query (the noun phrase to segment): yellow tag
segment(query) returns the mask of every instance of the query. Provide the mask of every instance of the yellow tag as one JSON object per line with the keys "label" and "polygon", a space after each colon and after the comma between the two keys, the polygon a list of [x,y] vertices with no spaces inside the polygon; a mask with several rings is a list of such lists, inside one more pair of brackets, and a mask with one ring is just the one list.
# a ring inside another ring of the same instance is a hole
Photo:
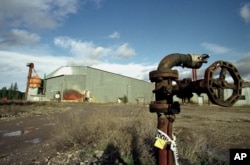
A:
{"label": "yellow tag", "polygon": [[160,149],[163,149],[165,145],[165,144],[168,142],[160,138],[157,138],[154,144],[154,146]]}

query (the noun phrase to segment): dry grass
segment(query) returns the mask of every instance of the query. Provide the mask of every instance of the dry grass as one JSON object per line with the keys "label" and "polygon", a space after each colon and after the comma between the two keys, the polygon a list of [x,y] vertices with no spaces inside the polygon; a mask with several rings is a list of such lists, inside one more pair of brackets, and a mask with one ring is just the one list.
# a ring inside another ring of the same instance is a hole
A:
{"label": "dry grass", "polygon": [[[91,115],[85,116],[86,113],[81,113],[89,109],[76,110],[72,110],[71,115],[63,119],[57,119],[60,126],[55,128],[56,145],[59,151],[78,150],[83,150],[84,152],[78,156],[80,160],[85,160],[91,156],[96,151],[103,151],[106,159],[110,162],[125,162],[128,164],[155,164],[155,150],[153,146],[157,122],[156,114],[149,113],[148,107],[139,105],[125,105],[121,106],[107,105],[91,105]],[[177,136],[177,147],[179,154],[179,158],[180,164],[228,164],[229,148],[250,148],[250,144],[248,140],[250,138],[249,107],[228,108],[214,107],[204,107],[190,106],[184,105],[182,109],[181,113],[177,115],[174,125],[174,132]],[[17,115],[20,113],[25,113],[34,114],[42,112],[54,112],[67,107],[62,104],[48,103],[43,104],[19,105],[4,105],[0,106],[0,115],[5,116]]]}
{"label": "dry grass", "polygon": [[0,119],[4,119],[7,118],[8,120],[17,118],[22,117],[24,117],[36,115],[47,115],[47,114],[59,112],[64,111],[69,109],[68,107],[63,104],[59,104],[54,102],[25,102],[19,101],[21,102],[10,102],[7,104],[0,104]]}
{"label": "dry grass", "polygon": [[[103,106],[99,109],[97,108],[92,115],[87,118],[82,116],[80,111],[69,117],[69,120],[62,122],[61,129],[57,128],[57,146],[61,149],[67,150],[71,148],[83,149],[86,151],[85,154],[92,153],[97,150],[102,150],[111,157],[118,157],[120,158],[129,164],[155,164],[155,150],[153,146],[157,122],[156,114],[149,113],[148,107],[126,105],[119,107]],[[226,117],[224,109],[211,110],[210,107],[206,110],[199,108],[194,109],[194,107],[185,107],[187,110],[178,115],[174,124],[174,132],[177,136],[177,147],[179,154],[179,158],[180,164],[228,164],[229,147],[240,147],[239,141],[240,139],[247,138],[247,136],[241,136],[244,125],[239,131],[229,131],[231,127],[234,127],[238,124],[230,121],[236,120],[243,121],[247,124],[248,120],[244,118],[244,115],[234,115],[235,111],[230,111]],[[217,116],[225,114],[222,118]],[[82,160],[86,159],[83,155]],[[245,130],[250,129],[247,126]],[[238,119],[233,119],[234,116]]]}
{"label": "dry grass", "polygon": [[188,164],[229,164],[229,152],[230,148],[250,148],[250,144],[248,140],[250,137],[250,133],[249,131],[250,127],[249,120],[250,110],[246,107],[234,107],[226,108],[214,106],[201,107],[189,106],[183,106],[183,111],[179,114],[175,123],[175,129],[177,132],[177,143],[181,158],[183,162],[188,162]]}
{"label": "dry grass", "polygon": [[178,134],[177,145],[180,158],[182,162],[188,162],[188,164],[193,164],[200,161],[198,156],[199,156],[200,151],[202,151],[202,149],[206,148],[207,142],[207,138],[203,136],[198,132],[191,132],[186,129],[182,129]]}
{"label": "dry grass", "polygon": [[182,164],[187,164],[194,165],[198,164],[207,165],[214,164],[221,165],[225,165],[229,163],[229,158],[225,157],[221,151],[221,148],[218,146],[211,146],[211,143],[214,143],[215,141],[212,136],[207,136],[205,135],[203,130],[199,130],[193,131],[183,128],[178,134],[177,143],[178,151],[180,156],[179,163]]}
{"label": "dry grass", "polygon": [[[61,124],[61,128],[57,129],[57,131],[55,135],[57,140],[57,146],[61,149],[66,150],[70,148],[83,149],[86,151],[86,154],[99,150],[104,151],[104,155],[109,158],[109,162],[116,161],[112,159],[120,159],[120,161],[126,161],[126,163],[143,164],[154,164],[155,160],[153,150],[153,141],[155,134],[155,127],[156,123],[152,118],[152,114],[148,113],[147,108],[138,106],[133,109],[127,111],[115,110],[108,107],[102,108],[102,110],[98,110],[88,118],[85,120],[83,120],[81,115],[77,113],[71,116],[69,120]],[[84,155],[81,159],[85,159]]]}

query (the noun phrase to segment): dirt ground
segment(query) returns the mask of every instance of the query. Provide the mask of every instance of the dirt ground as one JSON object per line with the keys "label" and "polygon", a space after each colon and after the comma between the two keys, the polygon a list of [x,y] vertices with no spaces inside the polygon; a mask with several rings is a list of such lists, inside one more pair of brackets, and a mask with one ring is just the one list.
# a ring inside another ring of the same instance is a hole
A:
{"label": "dirt ground", "polygon": [[[56,128],[60,126],[60,120],[66,120],[70,117],[72,113],[82,113],[83,118],[88,116],[104,106],[109,106],[109,109],[114,109],[114,111],[118,109],[127,108],[132,105],[121,106],[117,105],[79,104],[80,103],[62,104],[59,103],[51,108],[50,105],[41,106],[38,111],[34,110],[33,111],[32,115],[22,115],[14,117],[4,117],[0,118],[0,164],[47,164],[48,160],[57,153],[54,143],[53,133]],[[193,140],[202,142],[202,139],[206,139],[206,143],[209,143],[209,149],[215,148],[220,152],[224,152],[225,157],[229,157],[229,148],[250,148],[250,107],[234,107],[226,108],[215,106],[181,105],[181,112],[176,117],[174,124],[174,132],[177,136],[181,136],[188,132],[198,134],[196,138],[190,140],[190,144]],[[144,111],[149,113],[148,106],[143,106]],[[156,118],[156,114],[150,114]],[[0,106],[2,109],[7,107]]]}
{"label": "dirt ground", "polygon": [[[182,108],[182,112],[177,116],[176,121],[174,125],[175,129],[175,133],[184,140],[190,142],[190,145],[195,144],[199,144],[204,147],[199,149],[193,147],[199,151],[207,151],[207,153],[214,153],[218,160],[219,159],[226,160],[226,164],[229,164],[230,154],[230,149],[244,149],[242,148],[250,149],[250,111],[250,107],[221,107],[213,105],[209,106],[188,106],[183,105]],[[193,134],[192,138],[187,137],[188,134]],[[203,156],[205,157],[209,157],[209,154]]]}
{"label": "dirt ground", "polygon": [[[71,113],[76,113],[78,110],[87,115],[91,113],[91,110],[95,107],[90,106],[86,107],[81,104],[57,104],[59,105],[38,106],[36,110],[32,109],[32,113],[30,116],[29,112],[19,115],[15,116],[0,118],[0,164],[39,164],[46,164],[45,162],[52,156],[57,152],[54,145],[53,131],[61,124],[57,121],[67,120]],[[9,108],[5,106],[0,108]]]}

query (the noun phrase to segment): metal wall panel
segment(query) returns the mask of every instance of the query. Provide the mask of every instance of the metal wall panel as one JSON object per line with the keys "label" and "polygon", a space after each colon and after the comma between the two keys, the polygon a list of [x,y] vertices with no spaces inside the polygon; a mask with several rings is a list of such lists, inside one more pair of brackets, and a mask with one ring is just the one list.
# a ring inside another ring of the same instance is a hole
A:
{"label": "metal wall panel", "polygon": [[84,93],[85,85],[86,85],[85,81],[86,77],[85,75],[64,75],[66,76],[61,76],[48,79],[47,78],[46,87],[46,97],[49,99],[54,99],[55,94],[59,92],[60,92],[61,96],[67,90],[75,90],[79,92],[80,93]]}
{"label": "metal wall panel", "polygon": [[248,86],[247,88],[243,88],[242,91],[242,95],[244,98],[245,99],[241,99],[237,101],[234,105],[237,106],[250,105],[250,89]]}
{"label": "metal wall panel", "polygon": [[[116,74],[93,68],[89,67],[81,66],[76,67],[62,67],[51,73],[47,80],[46,85],[46,97],[49,99],[54,99],[55,94],[59,91],[63,97],[63,92],[69,90],[73,90],[78,92],[86,96],[86,95],[90,94],[90,96],[94,102],[101,102],[105,103],[110,102],[118,102],[118,99],[127,96],[129,102],[133,102],[133,103],[137,102],[141,103],[143,102],[148,103],[153,100],[154,100],[154,96],[152,92],[155,84],[148,82]],[[62,71],[62,70],[68,71],[66,75]],[[69,70],[73,74],[69,75]]]}
{"label": "metal wall panel", "polygon": [[123,98],[121,97],[127,96],[128,100],[128,102],[132,102],[134,103],[139,101],[142,102],[142,101],[148,103],[152,100],[154,100],[154,98],[152,93],[153,87],[154,89],[154,84],[144,81],[124,76],[92,68],[88,67],[87,70],[87,75],[86,90],[90,91],[90,95],[94,101],[99,102],[117,102],[119,98]]}
{"label": "metal wall panel", "polygon": [[55,94],[59,91],[60,93],[62,90],[63,85],[62,87],[62,85],[64,81],[64,76],[59,76],[61,77],[54,77],[46,80],[46,91],[45,91],[47,99],[52,100],[56,98],[54,98]]}

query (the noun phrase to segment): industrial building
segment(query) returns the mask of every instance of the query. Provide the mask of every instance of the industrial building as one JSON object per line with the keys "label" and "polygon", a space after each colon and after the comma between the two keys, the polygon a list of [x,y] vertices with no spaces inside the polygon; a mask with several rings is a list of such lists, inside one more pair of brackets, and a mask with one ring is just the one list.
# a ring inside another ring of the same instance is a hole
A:
{"label": "industrial building", "polygon": [[[126,100],[130,103],[145,103],[147,104],[154,100],[155,98],[153,91],[155,87],[153,83],[105,71],[86,66],[63,66],[57,69],[51,73],[42,80],[38,75],[32,76],[32,70],[34,70],[34,65],[35,64],[31,63],[26,66],[30,66],[27,84],[26,96],[27,100],[34,101],[68,101],[106,103],[123,102],[126,96]],[[238,101],[233,105],[236,106],[250,105],[250,82],[245,82],[242,89],[242,95]],[[190,98],[189,102],[200,105],[204,105],[211,104],[207,95],[208,94],[202,94],[199,96],[193,92],[193,97]],[[228,89],[224,89],[224,97],[225,99],[231,96],[232,90]],[[179,101],[181,104],[183,100],[174,95],[174,101]],[[185,101],[188,102],[188,99]]]}
{"label": "industrial building", "polygon": [[129,103],[148,103],[152,100],[154,100],[154,96],[152,92],[154,84],[146,81],[140,80],[101,70],[86,66],[62,66],[51,73],[47,76],[45,81],[46,91],[46,100],[54,100],[58,99],[61,101],[85,101],[103,103],[123,102],[125,98]]}

